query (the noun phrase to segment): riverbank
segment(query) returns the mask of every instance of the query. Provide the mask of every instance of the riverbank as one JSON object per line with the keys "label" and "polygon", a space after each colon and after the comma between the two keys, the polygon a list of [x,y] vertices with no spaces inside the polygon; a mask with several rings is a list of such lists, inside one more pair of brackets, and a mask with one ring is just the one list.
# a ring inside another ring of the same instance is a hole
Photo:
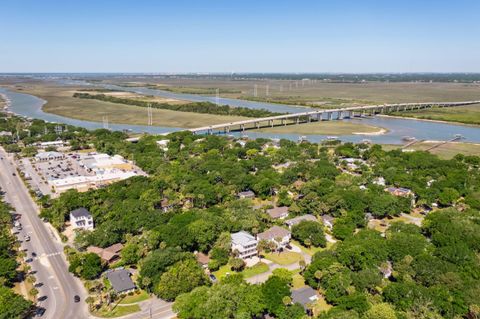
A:
{"label": "riverbank", "polygon": [[393,113],[393,115],[386,115],[394,117],[428,121],[431,121],[441,123],[452,123],[466,125],[480,126],[480,104],[473,104],[473,105],[445,108],[440,108],[436,107],[434,108],[410,111],[399,113]]}
{"label": "riverbank", "polygon": [[293,134],[293,133],[305,135],[380,135],[389,132],[386,129],[370,125],[349,121],[324,121],[320,122],[314,122],[295,125],[279,126],[257,129],[259,130],[251,130],[257,132],[285,134]]}
{"label": "riverbank", "polygon": [[[480,156],[480,143],[455,142],[451,142],[443,144],[442,145],[443,141],[431,140],[427,140],[425,141],[417,142],[407,148],[406,147],[406,151],[427,151],[438,156],[443,159],[450,159],[459,154],[469,155]],[[381,147],[386,150],[398,149],[404,146],[402,145],[390,145],[386,144]],[[432,147],[438,144],[438,147],[432,148]]]}

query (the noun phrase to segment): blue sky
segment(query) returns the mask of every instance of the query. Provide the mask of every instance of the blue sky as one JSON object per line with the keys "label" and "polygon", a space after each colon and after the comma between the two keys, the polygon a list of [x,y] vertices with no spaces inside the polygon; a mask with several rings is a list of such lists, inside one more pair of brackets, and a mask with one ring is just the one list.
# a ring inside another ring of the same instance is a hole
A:
{"label": "blue sky", "polygon": [[413,72],[480,72],[480,0],[419,0],[379,1],[367,0],[267,1],[232,0],[186,1],[145,1],[37,0],[5,1],[0,4],[0,72]]}

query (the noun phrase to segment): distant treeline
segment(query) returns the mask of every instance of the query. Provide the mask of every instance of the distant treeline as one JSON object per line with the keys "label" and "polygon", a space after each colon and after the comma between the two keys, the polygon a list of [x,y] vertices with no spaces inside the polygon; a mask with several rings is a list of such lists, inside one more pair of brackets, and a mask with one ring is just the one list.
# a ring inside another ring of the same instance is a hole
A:
{"label": "distant treeline", "polygon": [[281,115],[283,113],[277,113],[262,109],[251,109],[243,107],[231,107],[227,105],[218,105],[208,102],[198,102],[174,105],[165,103],[154,102],[109,96],[102,94],[74,93],[72,97],[88,99],[94,99],[108,102],[145,107],[151,106],[152,108],[165,109],[175,111],[200,113],[250,117],[264,117],[277,115]]}

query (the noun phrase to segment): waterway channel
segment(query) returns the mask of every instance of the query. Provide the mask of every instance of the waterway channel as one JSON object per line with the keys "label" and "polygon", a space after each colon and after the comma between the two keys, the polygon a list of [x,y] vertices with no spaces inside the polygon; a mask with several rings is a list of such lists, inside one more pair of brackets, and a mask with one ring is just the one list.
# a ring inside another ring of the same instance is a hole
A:
{"label": "waterway channel", "polygon": [[[384,128],[388,130],[387,134],[377,135],[347,135],[339,136],[340,140],[358,142],[364,139],[368,139],[375,143],[388,144],[397,144],[402,143],[402,138],[406,136],[412,136],[420,140],[449,140],[458,133],[464,137],[464,141],[480,143],[480,127],[454,124],[384,117],[373,117],[358,119],[345,119],[345,120]],[[0,88],[0,93],[4,94],[10,101],[9,110],[19,115],[31,118],[42,119],[51,122],[57,122],[92,129],[103,128],[104,124],[100,122],[85,121],[43,112],[42,107],[45,101],[37,97],[28,94],[13,92],[5,88]],[[286,113],[302,112],[311,109],[306,107],[257,102],[224,98],[218,99],[214,96],[208,96],[176,93],[142,87],[123,87],[112,85],[102,85],[102,87],[127,91],[143,94],[159,96],[176,99],[194,101],[206,101],[214,103],[227,104],[232,106],[254,108]],[[145,132],[153,134],[159,134],[181,130],[181,128],[120,124],[109,123],[108,128],[114,130],[129,130],[135,132]],[[247,131],[248,136],[252,138],[260,137],[275,138],[284,138],[294,140],[299,139],[299,134],[284,134]],[[328,137],[323,135],[307,135],[307,141],[318,142]],[[66,85],[88,85],[82,81],[61,81]],[[232,133],[239,135],[241,133]]]}

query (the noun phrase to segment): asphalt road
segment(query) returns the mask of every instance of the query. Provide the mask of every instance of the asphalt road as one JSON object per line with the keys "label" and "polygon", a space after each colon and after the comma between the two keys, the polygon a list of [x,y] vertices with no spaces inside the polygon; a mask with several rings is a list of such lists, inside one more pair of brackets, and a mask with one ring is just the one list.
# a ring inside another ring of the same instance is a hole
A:
{"label": "asphalt road", "polygon": [[[63,251],[63,246],[52,230],[48,228],[46,224],[42,222],[38,216],[38,208],[30,196],[27,189],[18,175],[11,157],[0,147],[0,185],[5,193],[5,200],[13,206],[17,214],[21,214],[20,220],[23,229],[16,235],[21,242],[21,247],[26,251],[27,259],[31,259],[30,264],[33,272],[35,271],[37,289],[39,290],[38,305],[46,309],[42,318],[53,319],[67,318],[71,319],[82,318],[89,318],[87,306],[85,302],[86,292],[81,282],[69,272]],[[74,302],[74,295],[79,295],[83,301],[78,303]],[[23,240],[27,234],[31,237],[30,241]]]}

